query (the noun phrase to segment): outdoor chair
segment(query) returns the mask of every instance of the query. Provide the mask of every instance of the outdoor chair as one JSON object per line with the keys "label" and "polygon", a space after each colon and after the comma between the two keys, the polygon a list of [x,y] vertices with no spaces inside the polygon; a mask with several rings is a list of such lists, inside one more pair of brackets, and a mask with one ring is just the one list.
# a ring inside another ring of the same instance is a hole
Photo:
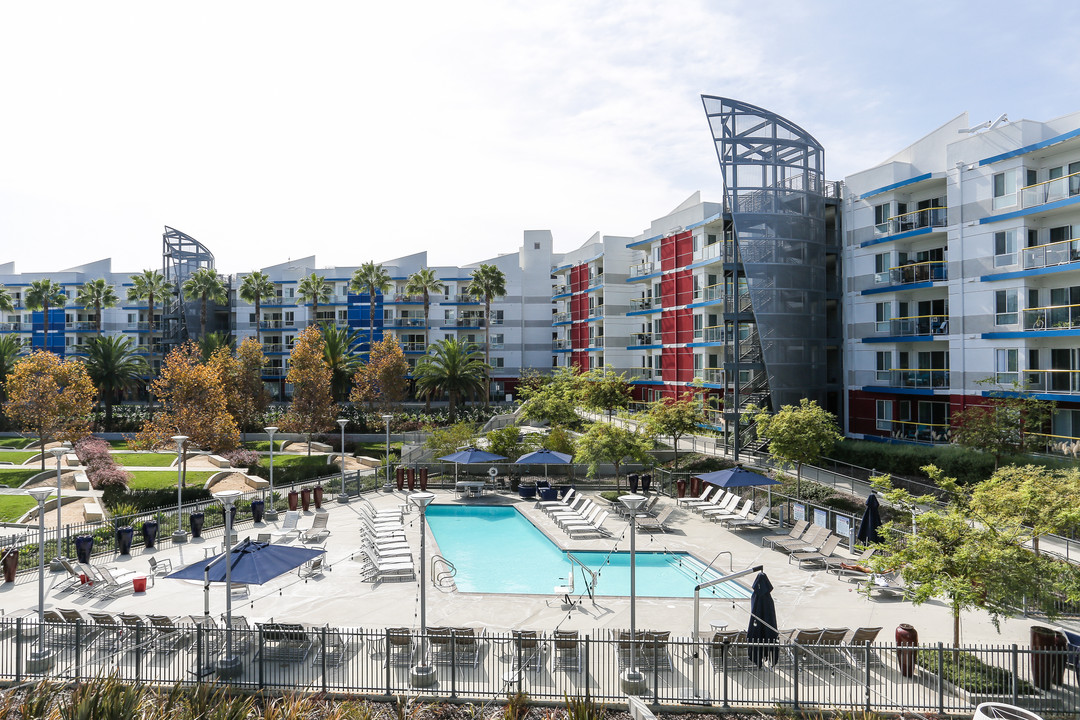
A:
{"label": "outdoor chair", "polygon": [[302,578],[309,578],[322,575],[325,566],[325,554],[316,557],[302,564],[298,569],[298,576]]}
{"label": "outdoor chair", "polygon": [[868,659],[871,665],[882,665],[883,663],[876,651],[869,647],[876,639],[882,628],[878,627],[861,627],[851,631],[842,643],[842,647],[846,652],[851,663],[857,667],[864,667]]}
{"label": "outdoor chair", "polygon": [[62,567],[68,574],[61,585],[55,588],[57,592],[68,592],[74,590],[82,589],[84,582],[83,576],[77,568],[72,563],[69,559],[61,557],[58,560]]}
{"label": "outdoor chair", "polygon": [[272,536],[289,539],[290,535],[300,536],[301,531],[298,527],[300,516],[299,511],[287,511],[282,522],[280,529],[271,532]]}
{"label": "outdoor chair", "polygon": [[715,632],[707,646],[707,651],[714,670],[721,671],[725,668],[732,669],[751,666],[745,645],[747,641],[747,634],[745,630],[738,631],[721,631]]}
{"label": "outdoor chair", "polygon": [[643,518],[635,520],[639,532],[668,532],[668,528],[667,523],[674,510],[673,506],[668,506],[655,518]]}
{"label": "outdoor chair", "polygon": [[316,641],[316,651],[313,657],[312,666],[317,667],[321,666],[325,660],[326,666],[337,668],[344,662],[350,649],[350,644],[347,636],[343,635],[338,629],[327,626],[325,631],[319,630],[319,637]]}
{"label": "outdoor chair", "polygon": [[126,640],[123,626],[113,614],[106,612],[88,611],[87,615],[93,622],[98,631],[98,642],[99,646],[107,645],[108,652],[117,652]]}
{"label": "outdoor chair", "polygon": [[602,512],[602,508],[598,505],[590,503],[587,512],[581,516],[577,515],[561,515],[556,518],[556,522],[559,527],[565,531],[567,527],[572,525],[591,524],[594,519]]}
{"label": "outdoor chair", "polygon": [[907,593],[907,589],[899,580],[896,573],[875,573],[870,575],[866,585],[869,595],[872,596],[876,593],[880,595],[899,596],[905,596]]}
{"label": "outdoor chair", "polygon": [[398,627],[394,628],[387,628],[384,641],[385,645],[385,656],[386,664],[390,666],[410,666],[413,661],[414,647],[412,635],[408,628]]}
{"label": "outdoor chair", "polygon": [[867,547],[857,556],[853,558],[846,558],[835,556],[829,558],[825,560],[826,570],[829,572],[835,572],[838,577],[860,577],[864,578],[871,573],[870,569],[862,565],[876,552],[876,548],[871,547]]}
{"label": "outdoor chair", "polygon": [[669,649],[670,631],[645,631],[644,636],[644,641],[639,647],[646,668],[650,670],[656,670],[667,672],[672,670],[672,664]]}
{"label": "outdoor chair", "polygon": [[515,672],[522,670],[533,671],[539,671],[542,666],[543,647],[541,634],[534,630],[512,630],[512,638],[508,649],[511,659],[511,669]]}
{"label": "outdoor chair", "polygon": [[256,542],[260,543],[269,544],[273,544],[273,535],[269,532],[261,532],[256,535]]}
{"label": "outdoor chair", "polygon": [[787,541],[778,541],[773,544],[773,549],[786,553],[816,550],[821,546],[826,536],[830,531],[825,527],[812,524],[805,534],[800,538]]}
{"label": "outdoor chair", "polygon": [[302,542],[319,542],[330,536],[330,531],[327,527],[329,516],[328,512],[320,512],[314,516],[311,527],[304,530],[300,533],[299,538]]}
{"label": "outdoor chair", "polygon": [[784,540],[790,540],[799,538],[805,532],[809,525],[808,520],[799,520],[793,527],[789,533],[764,536],[760,539],[762,547]]}
{"label": "outdoor chair", "polygon": [[147,619],[154,630],[154,646],[157,650],[169,653],[185,648],[190,644],[191,634],[187,628],[176,625],[170,617],[159,615],[148,615]]}
{"label": "outdoor chair", "polygon": [[715,511],[729,511],[737,504],[740,498],[737,494],[726,491],[718,491],[713,497],[711,501],[706,503],[691,506],[691,510],[704,516],[706,512]]}
{"label": "outdoor chair", "polygon": [[271,622],[256,626],[261,628],[262,652],[262,659],[267,661],[284,662],[302,662],[312,650],[313,642],[310,634],[301,624],[289,623],[277,623]]}
{"label": "outdoor chair", "polygon": [[148,559],[151,577],[165,576],[173,572],[172,564],[170,559],[158,559],[154,556],[150,556]]}
{"label": "outdoor chair", "polygon": [[793,552],[789,554],[789,565],[793,559],[797,561],[800,568],[804,567],[805,562],[814,565],[820,565],[824,567],[826,562],[832,555],[841,540],[838,535],[830,533],[828,538],[817,551],[801,552]]}
{"label": "outdoor chair", "polygon": [[768,515],[770,508],[766,505],[762,505],[754,516],[749,518],[725,518],[721,519],[721,525],[726,527],[730,530],[745,528],[758,528],[765,527],[768,522]]}
{"label": "outdoor chair", "polygon": [[610,513],[606,510],[602,510],[591,523],[583,524],[572,524],[567,526],[566,531],[572,539],[582,535],[590,535],[609,536],[610,534],[603,526],[603,525]]}
{"label": "outdoor chair", "polygon": [[427,627],[427,640],[429,651],[429,662],[435,665],[449,665],[453,663],[453,652],[451,648],[451,628],[444,626]]}
{"label": "outdoor chair", "polygon": [[134,574],[131,572],[126,572],[118,577],[114,575],[112,570],[104,566],[96,568],[101,575],[102,581],[94,583],[93,596],[106,599],[111,599],[126,589],[134,590],[130,582],[130,577]]}
{"label": "outdoor chair", "polygon": [[454,660],[457,667],[466,666],[475,668],[479,665],[480,653],[480,641],[483,636],[483,629],[478,633],[475,629],[466,627],[450,628],[453,635]]}
{"label": "outdoor chair", "polygon": [[740,509],[727,512],[706,512],[704,516],[714,522],[731,519],[746,519],[752,510],[753,506],[753,502],[752,498],[747,498]]}
{"label": "outdoor chair", "polygon": [[537,507],[546,513],[556,509],[564,508],[568,508],[575,497],[576,492],[574,488],[569,488],[562,499],[551,501],[541,501],[537,503]]}
{"label": "outdoor chair", "polygon": [[700,495],[695,498],[693,497],[687,498],[685,497],[676,499],[677,505],[684,505],[688,507],[698,503],[706,502],[713,490],[718,490],[718,488],[712,485],[707,485]]}
{"label": "outdoor chair", "polygon": [[[782,646],[781,659],[788,664],[794,662],[795,653],[800,652],[808,646],[816,644],[823,631],[821,628],[806,628],[787,631],[787,639]],[[805,665],[806,660],[806,655],[804,652],[799,660]],[[785,633],[781,633],[782,640]]]}
{"label": "outdoor chair", "polygon": [[580,673],[582,669],[582,659],[581,642],[577,630],[556,630],[553,635],[553,644],[554,648],[553,659],[553,669],[571,672]]}
{"label": "outdoor chair", "polygon": [[645,631],[637,631],[632,636],[629,630],[611,630],[611,637],[616,643],[617,662],[620,669],[635,668],[643,669],[644,665],[641,648],[645,638]]}
{"label": "outdoor chair", "polygon": [[839,665],[848,665],[848,658],[842,646],[842,642],[851,632],[849,628],[827,628],[822,631],[820,636],[810,650],[813,657],[813,663],[818,666],[833,668]]}

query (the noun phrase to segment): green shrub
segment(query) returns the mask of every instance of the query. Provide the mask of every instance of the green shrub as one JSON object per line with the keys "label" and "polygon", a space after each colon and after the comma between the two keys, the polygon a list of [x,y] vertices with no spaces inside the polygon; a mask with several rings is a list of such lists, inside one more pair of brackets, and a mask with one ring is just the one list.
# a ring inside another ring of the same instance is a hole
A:
{"label": "green shrub", "polygon": [[[946,475],[957,478],[962,484],[973,484],[989,478],[994,470],[994,459],[992,455],[956,445],[933,446],[853,440],[847,440],[837,445],[830,455],[831,459],[870,469],[875,469],[882,474],[890,474],[925,480],[926,476],[921,469],[925,465],[933,463],[943,470]],[[1020,458],[1005,458],[1002,463],[1020,462]]]}
{"label": "green shrub", "polygon": [[693,454],[693,455],[680,457],[680,472],[687,472],[697,474],[717,471],[735,467],[735,463],[719,457]]}
{"label": "green shrub", "polygon": [[[970,693],[989,694],[1011,694],[1013,677],[1010,671],[996,666],[988,665],[972,654],[956,650],[946,650],[943,654],[942,670],[944,679]],[[938,651],[920,650],[917,655],[917,664],[933,672],[938,672]],[[1018,695],[1035,694],[1034,686],[1022,679],[1017,679]]]}

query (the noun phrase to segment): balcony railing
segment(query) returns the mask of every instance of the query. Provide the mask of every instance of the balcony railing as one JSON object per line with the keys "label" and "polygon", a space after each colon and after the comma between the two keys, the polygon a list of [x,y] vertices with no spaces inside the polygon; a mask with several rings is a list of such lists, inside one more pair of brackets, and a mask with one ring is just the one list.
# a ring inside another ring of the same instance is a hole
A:
{"label": "balcony railing", "polygon": [[890,282],[894,284],[906,284],[947,280],[947,261],[941,261],[928,261],[908,264],[890,268],[889,275]]}
{"label": "balcony railing", "polygon": [[708,326],[703,328],[703,334],[702,336],[703,342],[724,342],[724,328],[721,324],[714,326]]}
{"label": "balcony railing", "polygon": [[650,368],[631,368],[625,371],[625,373],[628,380],[649,380],[659,376],[660,372],[661,371]]}
{"label": "balcony railing", "polygon": [[566,322],[570,321],[570,314],[567,312],[560,312],[553,314],[552,319],[553,324],[558,323]]}
{"label": "balcony railing", "polygon": [[1045,267],[1080,261],[1080,239],[1072,239],[1023,249],[1023,264],[1025,269],[1029,269]]}
{"label": "balcony railing", "polygon": [[126,324],[126,330],[131,331],[156,331],[160,330],[161,322],[135,322]]}
{"label": "balcony railing", "polygon": [[15,322],[0,322],[0,332],[17,332],[22,331],[22,327],[23,323],[17,321]]}
{"label": "balcony railing", "polygon": [[948,334],[949,315],[922,315],[894,318],[888,321],[877,323],[877,331],[886,333],[897,336],[942,335]]}
{"label": "balcony railing", "polygon": [[424,300],[423,295],[412,295],[401,293],[397,293],[392,296],[392,302],[398,303],[419,304],[423,304]]}
{"label": "balcony railing", "polygon": [[1080,305],[1060,305],[1027,309],[1023,311],[1023,330],[1030,331],[1080,328]]}
{"label": "balcony railing", "polygon": [[[135,353],[141,355],[152,354],[160,354],[162,351],[162,345],[159,343],[155,343],[150,345],[137,345],[135,348]],[[81,346],[79,347],[85,348],[85,346]]]}
{"label": "balcony railing", "polygon": [[946,389],[950,387],[949,369],[893,369],[889,371],[889,386],[901,388],[929,388]]}
{"label": "balcony railing", "polygon": [[1080,172],[1057,178],[1021,188],[1019,194],[1022,207],[1027,208],[1049,203],[1075,196],[1080,194]]}
{"label": "balcony railing", "polygon": [[422,342],[406,342],[400,344],[403,352],[426,352],[426,343]]}
{"label": "balcony railing", "polygon": [[293,346],[280,343],[264,343],[262,346],[264,353],[279,353],[291,351]]}
{"label": "balcony railing", "polygon": [[1039,433],[1027,433],[1028,436],[1035,438],[1043,451],[1049,453],[1067,455],[1075,458],[1080,448],[1080,438],[1069,436]]}
{"label": "balcony railing", "polygon": [[262,376],[269,377],[285,377],[288,372],[288,368],[278,367],[264,367],[261,372]]}
{"label": "balcony railing", "polygon": [[589,278],[587,282],[587,287],[590,288],[597,287],[603,284],[604,280],[604,273],[596,273]]}
{"label": "balcony railing", "polygon": [[570,288],[565,284],[560,284],[553,287],[552,295],[555,296],[563,295],[568,293]]}
{"label": "balcony railing", "polygon": [[258,322],[258,329],[263,330],[268,330],[288,328],[296,327],[296,323],[295,320],[284,321],[282,320],[271,320],[267,321]]}
{"label": "balcony railing", "polygon": [[629,267],[629,277],[632,278],[639,277],[651,274],[655,271],[655,263],[651,261],[643,261]]}
{"label": "balcony railing", "polygon": [[443,300],[443,302],[460,303],[468,303],[481,302],[477,298],[467,293],[459,293],[450,296],[450,297]]}
{"label": "balcony railing", "polygon": [[384,327],[397,328],[423,328],[425,325],[425,320],[422,318],[408,318],[398,317],[394,318],[384,319]]}
{"label": "balcony railing", "polygon": [[724,373],[723,368],[704,368],[702,371],[702,377],[704,382],[712,384],[724,384]]}
{"label": "balcony railing", "polygon": [[721,257],[723,242],[716,242],[702,247],[702,248],[695,252],[693,260],[696,262],[708,260]]}
{"label": "balcony railing", "polygon": [[933,207],[914,211],[891,217],[885,222],[875,226],[876,232],[880,235],[893,235],[925,228],[942,227],[947,226],[947,207]]}
{"label": "balcony railing", "polygon": [[921,423],[912,421],[884,420],[878,419],[877,426],[879,430],[887,430],[893,438],[925,443],[949,443],[951,438],[951,429],[948,423]]}
{"label": "balcony railing", "polygon": [[97,329],[96,321],[74,321],[65,323],[65,329],[71,331],[93,331]]}
{"label": "balcony railing", "polygon": [[590,306],[587,310],[587,317],[590,319],[603,317],[604,313],[604,304],[598,304],[600,305]]}
{"label": "balcony railing", "polygon": [[274,306],[296,306],[298,303],[298,299],[294,297],[273,296],[262,301],[261,303],[261,307]]}
{"label": "balcony railing", "polygon": [[553,349],[558,350],[565,350],[571,347],[569,339],[561,338],[553,340]]}
{"label": "balcony railing", "polygon": [[653,333],[632,333],[629,337],[629,347],[638,347],[653,345]]}
{"label": "balcony railing", "polygon": [[457,319],[455,325],[458,327],[485,327],[485,320],[481,317],[465,317]]}
{"label": "balcony railing", "polygon": [[649,310],[653,309],[653,302],[651,298],[642,298],[631,298],[629,301],[631,312],[638,311]]}
{"label": "balcony railing", "polygon": [[708,302],[721,299],[724,293],[724,287],[722,283],[719,283],[698,289],[694,294],[694,302]]}

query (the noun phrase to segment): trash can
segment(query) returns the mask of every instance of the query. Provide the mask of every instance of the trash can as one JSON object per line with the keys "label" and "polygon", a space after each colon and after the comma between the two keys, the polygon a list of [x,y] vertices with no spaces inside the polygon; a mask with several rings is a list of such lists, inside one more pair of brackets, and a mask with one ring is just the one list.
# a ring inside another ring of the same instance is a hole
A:
{"label": "trash can", "polygon": [[134,593],[142,593],[146,592],[146,587],[147,579],[144,575],[140,577],[134,577],[132,580]]}
{"label": "trash can", "polygon": [[134,528],[130,526],[124,526],[117,529],[116,536],[116,542],[119,555],[130,555],[131,546],[133,541]]}
{"label": "trash can", "polygon": [[144,546],[147,548],[153,548],[155,547],[159,526],[157,521],[147,521],[142,524],[141,529],[144,541]]}
{"label": "trash can", "polygon": [[260,523],[263,521],[265,506],[265,502],[261,500],[253,500],[251,503],[251,511],[254,523]]}
{"label": "trash can", "polygon": [[201,534],[204,526],[205,520],[204,513],[198,512],[189,514],[189,525],[192,538],[201,538]]}
{"label": "trash can", "polygon": [[18,566],[19,556],[19,551],[15,548],[9,548],[4,551],[0,564],[3,568],[4,579],[5,583],[11,582],[15,581]]}
{"label": "trash can", "polygon": [[94,543],[94,537],[87,535],[75,536],[75,545],[77,558],[80,563],[89,563]]}

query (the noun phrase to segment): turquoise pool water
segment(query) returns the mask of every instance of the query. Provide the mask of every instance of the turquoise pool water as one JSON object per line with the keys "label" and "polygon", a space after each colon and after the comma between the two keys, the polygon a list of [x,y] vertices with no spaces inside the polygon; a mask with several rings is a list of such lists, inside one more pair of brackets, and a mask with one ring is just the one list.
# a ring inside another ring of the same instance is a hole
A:
{"label": "turquoise pool water", "polygon": [[[455,580],[460,591],[499,594],[552,594],[554,586],[564,584],[572,565],[565,551],[561,550],[513,507],[432,505],[427,508],[427,522],[443,556],[458,568]],[[694,585],[723,575],[713,570],[705,572],[705,564],[688,553],[637,552],[637,595],[648,597],[692,597]],[[590,569],[600,572],[596,595],[629,596],[629,552],[573,552]],[[702,597],[749,598],[750,589],[734,581],[703,590]],[[583,592],[588,580],[575,564],[575,594]]]}

